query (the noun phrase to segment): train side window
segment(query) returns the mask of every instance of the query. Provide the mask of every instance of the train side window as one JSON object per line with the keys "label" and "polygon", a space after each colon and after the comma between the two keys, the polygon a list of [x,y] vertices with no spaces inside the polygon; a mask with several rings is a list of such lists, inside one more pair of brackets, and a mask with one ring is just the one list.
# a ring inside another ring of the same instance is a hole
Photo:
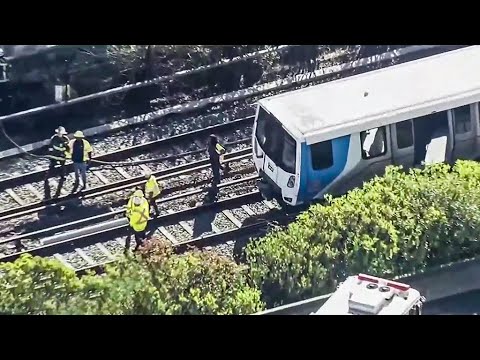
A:
{"label": "train side window", "polygon": [[377,157],[384,155],[387,151],[386,136],[386,129],[383,125],[383,127],[375,128],[365,131],[361,132],[360,134],[362,150],[362,159],[369,159]]}
{"label": "train side window", "polygon": [[398,149],[402,149],[407,148],[412,146],[414,142],[413,135],[413,129],[412,122],[411,120],[407,120],[396,124],[396,136]]}
{"label": "train side window", "polygon": [[455,122],[455,129],[456,133],[460,134],[470,132],[472,128],[471,120],[470,105],[467,105],[453,109]]}
{"label": "train side window", "polygon": [[333,155],[332,140],[326,141],[311,145],[312,162],[312,166],[314,170],[321,170],[330,168],[334,163],[333,159]]}

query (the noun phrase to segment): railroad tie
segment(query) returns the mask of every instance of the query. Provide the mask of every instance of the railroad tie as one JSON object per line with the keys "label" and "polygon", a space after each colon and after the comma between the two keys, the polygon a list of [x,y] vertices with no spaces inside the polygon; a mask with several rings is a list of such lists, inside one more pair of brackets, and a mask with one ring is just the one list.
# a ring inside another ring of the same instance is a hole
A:
{"label": "railroad tie", "polygon": [[97,243],[95,244],[98,249],[110,260],[115,260],[115,256],[101,243]]}
{"label": "railroad tie", "polygon": [[214,233],[219,234],[223,232],[212,222],[211,224],[212,230]]}
{"label": "railroad tie", "polygon": [[273,203],[267,200],[263,200],[263,203],[271,210],[275,209],[276,207]]}
{"label": "railroad tie", "polygon": [[[193,230],[189,224],[185,221],[179,221],[179,225],[191,236],[193,236]],[[171,209],[169,209],[168,208],[167,213],[172,214],[176,212]]]}
{"label": "railroad tie", "polygon": [[75,270],[73,266],[69,263],[68,262],[61,254],[57,253],[56,252],[53,256],[56,260],[60,261],[63,265],[70,269]]}
{"label": "railroad tie", "polygon": [[241,206],[244,211],[249,215],[252,216],[256,216],[256,215],[247,205],[243,205]]}
{"label": "railroad tie", "polygon": [[223,210],[222,212],[237,228],[241,228],[242,227],[242,223],[236,218],[230,210]]}
{"label": "railroad tie", "polygon": [[13,190],[14,189],[9,188],[5,190],[8,195],[16,202],[21,206],[25,205],[25,201],[22,200]]}
{"label": "railroad tie", "polygon": [[44,198],[40,192],[36,189],[35,189],[31,183],[27,184],[25,186],[32,194],[40,200],[44,200]]}
{"label": "railroad tie", "polygon": [[91,172],[102,182],[106,185],[108,185],[110,183],[103,175],[100,171],[96,170],[92,170]]}
{"label": "railroad tie", "polygon": [[148,166],[144,164],[140,164],[139,167],[145,172],[149,172],[153,173],[153,172]]}
{"label": "railroad tie", "polygon": [[179,242],[165,227],[161,226],[157,228],[158,229],[162,235],[166,237],[172,244],[178,244]]}
{"label": "railroad tie", "polygon": [[193,230],[189,224],[185,221],[180,221],[179,224],[185,231],[189,233],[190,236],[193,236]]}
{"label": "railroad tie", "polygon": [[76,248],[75,251],[80,257],[88,263],[88,265],[92,266],[96,264],[95,263],[90,256],[87,255],[82,249]]}
{"label": "railroad tie", "polygon": [[124,169],[120,167],[116,167],[115,170],[126,179],[128,179],[132,177],[129,173],[127,173]]}

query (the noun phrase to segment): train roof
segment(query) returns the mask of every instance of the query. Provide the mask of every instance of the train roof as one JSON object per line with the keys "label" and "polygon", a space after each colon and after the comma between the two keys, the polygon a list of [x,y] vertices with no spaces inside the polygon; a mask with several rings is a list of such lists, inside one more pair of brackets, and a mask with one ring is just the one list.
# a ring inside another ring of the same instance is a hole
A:
{"label": "train roof", "polygon": [[259,104],[278,119],[289,132],[301,141],[305,140],[309,144],[315,143],[382,126],[473,103],[480,101],[480,46],[470,46],[464,48],[409,62],[282,94],[260,100]]}

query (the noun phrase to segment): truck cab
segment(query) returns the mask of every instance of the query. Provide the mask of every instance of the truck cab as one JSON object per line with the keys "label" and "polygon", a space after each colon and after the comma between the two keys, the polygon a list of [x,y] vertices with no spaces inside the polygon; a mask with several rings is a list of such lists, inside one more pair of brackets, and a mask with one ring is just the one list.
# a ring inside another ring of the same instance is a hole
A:
{"label": "truck cab", "polygon": [[405,284],[376,277],[363,274],[348,277],[346,281],[340,284],[336,291],[323,305],[319,310],[309,315],[421,315],[423,305],[425,298],[416,290]]}

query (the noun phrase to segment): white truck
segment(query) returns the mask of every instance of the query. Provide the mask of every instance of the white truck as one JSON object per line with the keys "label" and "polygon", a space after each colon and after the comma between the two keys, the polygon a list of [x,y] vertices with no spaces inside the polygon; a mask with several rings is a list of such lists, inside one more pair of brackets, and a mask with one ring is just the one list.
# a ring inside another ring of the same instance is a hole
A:
{"label": "white truck", "polygon": [[421,315],[422,311],[422,307],[425,299],[418,291],[405,284],[376,277],[363,274],[348,277],[346,281],[340,284],[335,293],[332,294],[319,310],[309,315]]}

